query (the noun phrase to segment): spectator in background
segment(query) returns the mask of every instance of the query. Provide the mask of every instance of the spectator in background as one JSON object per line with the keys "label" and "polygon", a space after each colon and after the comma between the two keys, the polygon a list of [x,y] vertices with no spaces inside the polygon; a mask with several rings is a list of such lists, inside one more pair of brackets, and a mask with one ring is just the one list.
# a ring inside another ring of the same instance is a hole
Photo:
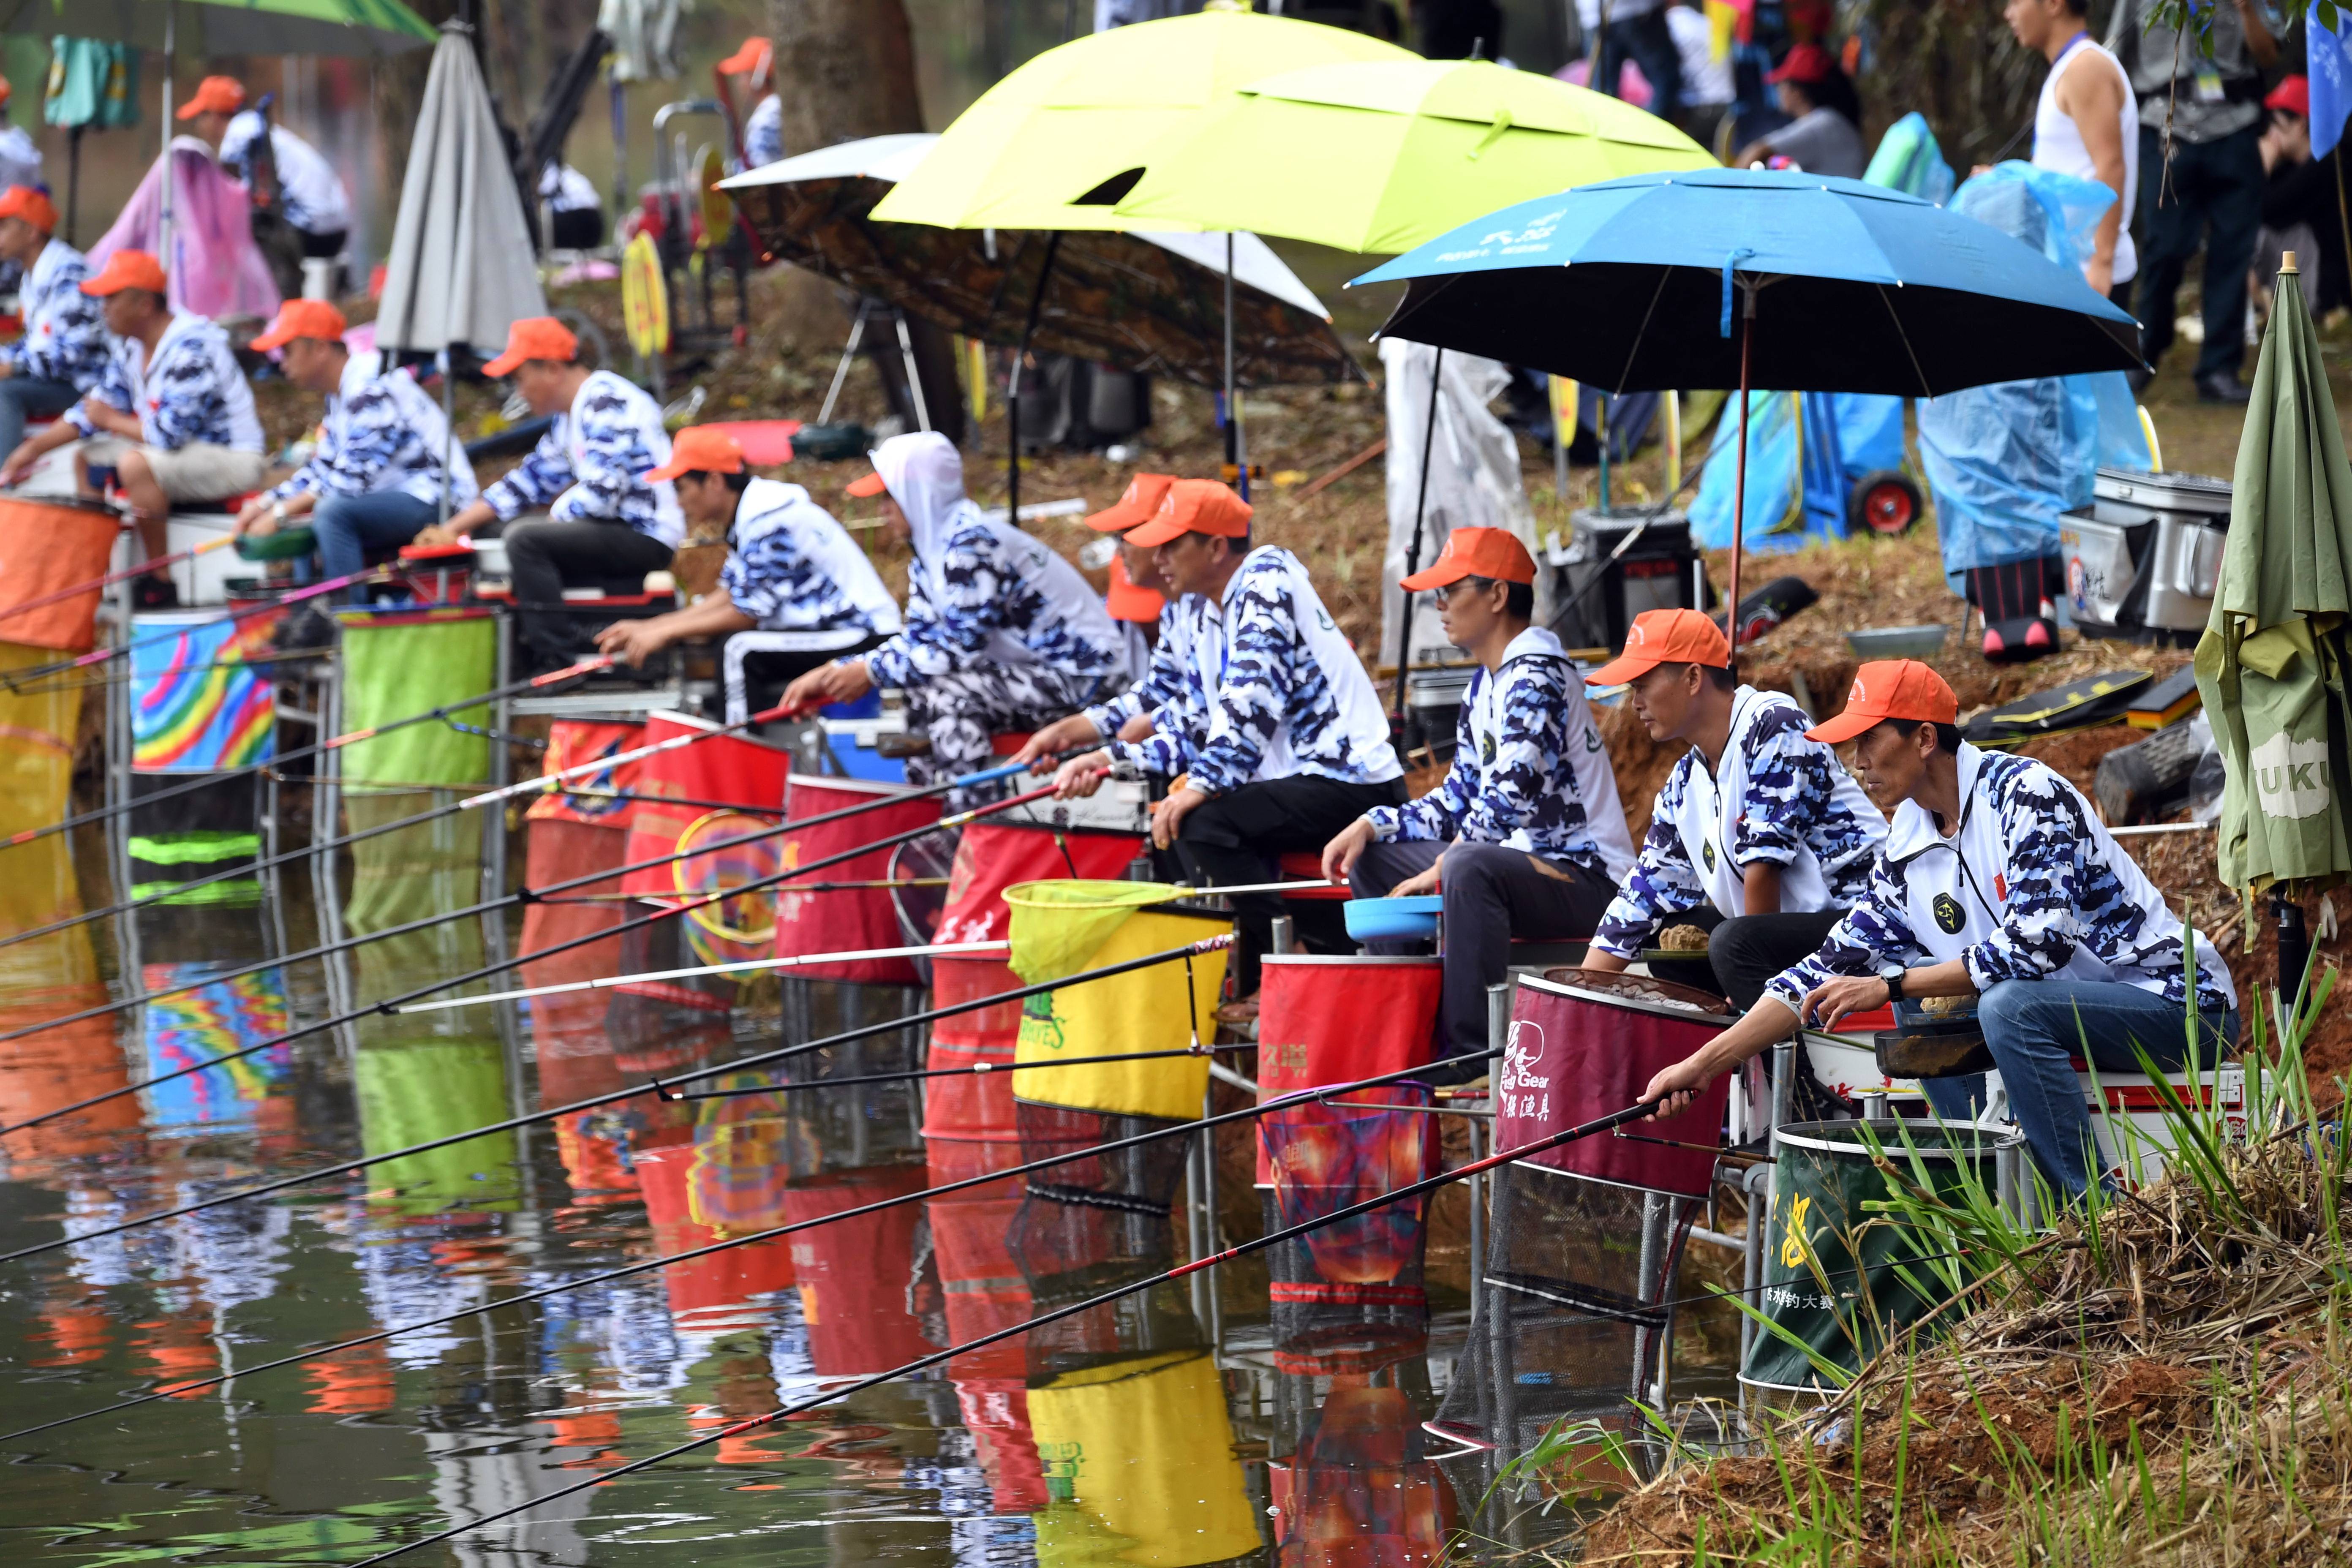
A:
{"label": "spectator in background", "polygon": [[773,89],[773,49],[767,38],[751,37],[717,68],[720,74],[745,77],[747,89],[756,92],[766,89],[746,119],[742,128],[745,168],[758,168],[784,158],[780,97]]}
{"label": "spectator in background", "polygon": [[2261,222],[2263,193],[2262,70],[2276,64],[2279,46],[2250,0],[2206,0],[2189,37],[2159,19],[2153,0],[2119,0],[2112,31],[2138,102],[2140,209],[2145,226],[2137,306],[2147,363],[2157,366],[2174,338],[2175,300],[2189,261],[2202,246],[2206,258],[2200,295],[2204,338],[2193,372],[2200,401],[2242,404],[2249,395],[2238,377],[2243,360],[2247,275]]}
{"label": "spectator in background", "polygon": [[1765,79],[1776,87],[1781,110],[1791,117],[1790,122],[1749,143],[1732,159],[1733,167],[1747,167],[1775,155],[1786,157],[1807,173],[1859,179],[1867,167],[1868,156],[1858,129],[1858,102],[1850,83],[1827,50],[1818,45],[1803,44],[1790,50],[1780,65]]}
{"label": "spectator in background", "polygon": [[43,156],[28,132],[8,121],[7,110],[12,89],[5,77],[0,77],[0,189],[15,186],[39,188],[42,184]]}
{"label": "spectator in background", "polygon": [[1680,52],[1666,16],[1667,0],[1577,0],[1579,16],[1586,37],[1592,41],[1594,58],[1591,80],[1594,88],[1615,97],[1622,61],[1632,58],[1653,91],[1649,110],[1663,118],[1676,120],[1682,101],[1683,81]]}
{"label": "spectator in background", "polygon": [[91,275],[85,256],[53,237],[58,216],[48,197],[37,191],[18,184],[0,193],[0,258],[23,269],[18,305],[24,331],[17,342],[0,346],[0,449],[13,452],[23,439],[28,417],[51,417],[64,414],[94,386],[107,370],[109,353],[99,302],[79,287]]}
{"label": "spectator in background", "polygon": [[177,116],[215,148],[219,162],[254,195],[257,205],[267,203],[270,180],[262,178],[259,163],[265,156],[273,167],[278,213],[299,237],[304,258],[333,258],[345,249],[351,219],[349,194],[323,155],[308,142],[281,126],[269,124],[258,110],[245,109],[246,89],[231,77],[206,77]]}
{"label": "spectator in background", "polygon": [[2083,271],[2091,287],[2128,307],[2128,284],[2137,277],[2138,260],[2129,230],[2138,180],[2137,109],[2130,81],[2119,61],[2088,37],[2084,0],[2006,0],[2005,19],[2021,46],[2042,54],[2051,63],[2037,102],[2031,162],[2034,166],[2106,184],[2119,198],[2097,227]]}
{"label": "spectator in background", "polygon": [[1716,142],[1737,94],[1729,51],[1719,59],[1715,53],[1715,30],[1705,13],[1701,0],[1673,0],[1664,16],[1678,54],[1681,72],[1681,126],[1708,150],[1721,155]]}
{"label": "spectator in background", "polygon": [[592,250],[604,243],[606,230],[601,198],[591,180],[572,166],[551,160],[543,167],[538,193],[548,212],[547,243],[551,249]]}
{"label": "spectator in background", "polygon": [[2255,281],[2266,302],[2284,250],[2294,249],[2313,314],[2321,316],[2352,305],[2352,274],[2347,274],[2344,213],[2336,169],[2336,149],[2323,158],[2312,158],[2308,79],[2302,75],[2290,75],[2263,100],[2272,119],[2259,143],[2267,180],[2263,204],[2263,227],[2254,259]]}

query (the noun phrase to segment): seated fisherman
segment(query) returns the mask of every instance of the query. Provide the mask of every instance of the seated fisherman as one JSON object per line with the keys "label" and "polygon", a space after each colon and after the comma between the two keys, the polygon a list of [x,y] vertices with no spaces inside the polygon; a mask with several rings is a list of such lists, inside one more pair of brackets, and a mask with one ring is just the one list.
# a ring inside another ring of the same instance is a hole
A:
{"label": "seated fisherman", "polygon": [[869,653],[826,665],[794,680],[784,700],[797,708],[855,700],[877,686],[905,691],[910,729],[928,738],[928,751],[908,760],[908,779],[921,785],[989,767],[995,733],[1030,731],[1117,688],[1128,679],[1119,634],[1089,584],[1071,563],[1009,523],[987,521],[964,492],[961,455],[944,435],[924,431],[890,437],[870,454],[876,472],[848,487],[851,495],[879,498],[891,538],[913,544],[904,627]]}
{"label": "seated fisherman", "polygon": [[[2069,1200],[2088,1189],[2092,1152],[2083,1089],[2068,1058],[2080,1050],[2100,1069],[2139,1072],[2139,1051],[2164,1070],[2213,1063],[2236,1042],[2236,993],[2226,963],[2196,936],[2197,975],[2187,973],[2188,931],[2072,784],[2040,761],[1979,750],[1958,738],[1955,693],[1930,668],[1908,659],[1862,665],[1842,714],[1808,732],[1824,744],[1854,741],[1854,762],[1875,797],[1900,803],[1865,893],[1813,953],[1769,983],[1764,1001],[1693,1056],[1655,1074],[1643,1099],[1692,1091],[1805,1024],[1828,1029],[1848,1013],[1923,997],[1976,997],[1978,1023],[2007,1088],[2009,1103],[2045,1177]],[[1983,1080],[1973,1077],[1922,1080],[1939,1114],[1953,1120],[1975,1115]]]}
{"label": "seated fisherman", "polygon": [[[257,352],[279,351],[285,377],[295,385],[327,396],[319,441],[310,461],[289,478],[247,502],[236,520],[237,534],[266,535],[306,515],[316,531],[321,570],[330,578],[361,573],[368,552],[387,552],[406,544],[439,515],[446,465],[449,503],[458,507],[474,500],[478,489],[464,447],[451,440],[441,409],[404,368],[387,368],[382,353],[350,353],[344,342],[345,317],[324,300],[287,300],[271,326],[251,342]],[[366,602],[368,588],[354,584],[345,595],[353,603]]]}
{"label": "seated fisherman", "polygon": [[17,264],[24,273],[18,301],[23,331],[17,342],[0,346],[0,452],[12,452],[22,440],[28,418],[58,416],[87,395],[105,373],[108,352],[100,305],[79,287],[90,274],[85,256],[56,237],[57,212],[46,194],[19,184],[0,194],[0,259]]}
{"label": "seated fisherman", "polygon": [[1589,937],[1634,857],[1611,762],[1572,664],[1554,633],[1531,626],[1535,561],[1518,539],[1504,529],[1463,528],[1452,531],[1436,563],[1401,584],[1406,593],[1433,592],[1448,640],[1479,662],[1463,700],[1453,765],[1440,788],[1402,806],[1376,806],[1345,828],[1322,849],[1322,872],[1335,881],[1346,879],[1358,898],[1443,893],[1445,933],[1444,1029],[1450,1053],[1469,1055],[1487,1048],[1486,987],[1506,978],[1513,938],[1563,940]]}
{"label": "seated fisherman", "polygon": [[[166,521],[172,501],[222,500],[253,490],[264,476],[263,437],[252,395],[222,328],[203,317],[169,306],[165,271],[151,254],[124,249],[112,254],[101,270],[79,287],[100,300],[109,338],[107,367],[87,396],[47,429],[19,443],[0,468],[0,486],[14,485],[48,451],[81,439],[78,458],[85,496],[98,498],[90,469],[112,468],[151,560],[166,554]],[[176,588],[161,571],[138,578],[133,599],[140,609],[176,605]]]}
{"label": "seated fisherman", "polygon": [[[1153,547],[1164,580],[1200,606],[1198,628],[1184,649],[1186,701],[1201,715],[1197,727],[1163,728],[1139,743],[1118,741],[1065,764],[1056,781],[1065,794],[1090,794],[1104,767],[1123,765],[1177,777],[1151,817],[1154,845],[1174,847],[1195,885],[1241,886],[1269,881],[1282,853],[1320,849],[1349,823],[1374,807],[1402,805],[1405,793],[1387,721],[1362,663],[1323,605],[1298,557],[1276,546],[1248,547],[1250,506],[1220,482],[1181,479],[1173,484],[1150,521],[1127,534],[1127,542]],[[1236,919],[1234,1021],[1254,1014],[1261,959],[1283,905],[1276,894],[1245,894],[1233,899]],[[1309,946],[1345,946],[1334,931],[1304,930]]]}
{"label": "seated fisherman", "polygon": [[617,621],[597,635],[596,647],[635,667],[684,638],[724,637],[729,721],[735,723],[767,707],[792,679],[842,652],[868,649],[901,626],[898,609],[865,552],[802,486],[751,476],[740,443],[722,428],[698,426],[678,432],[669,461],[644,478],[673,483],[687,522],[726,531],[730,551],[717,588],[687,608],[648,619]]}
{"label": "seated fisherman", "polygon": [[[610,370],[591,371],[576,362],[576,336],[552,317],[520,319],[511,325],[506,351],[483,367],[491,377],[510,376],[535,414],[555,416],[553,424],[530,454],[443,525],[419,533],[419,543],[441,543],[476,533],[504,538],[522,638],[547,668],[572,663],[586,654],[589,640],[560,612],[566,585],[638,591],[646,574],[667,570],[684,538],[684,521],[672,485],[644,477],[672,457],[660,407],[642,390]],[[546,515],[516,521],[529,508]]]}
{"label": "seated fisherman", "polygon": [[1743,1008],[1753,1005],[1766,982],[1814,948],[1866,886],[1885,819],[1826,745],[1805,735],[1806,715],[1791,698],[1738,684],[1725,632],[1699,611],[1652,610],[1636,616],[1621,656],[1586,678],[1597,686],[1631,685],[1627,698],[1654,740],[1690,742],[1656,797],[1652,820],[1633,871],[1600,922],[1583,967],[1597,971],[1622,971],[1665,928],[1694,926],[1709,934],[1703,958],[1651,962],[1653,974],[1720,992]]}

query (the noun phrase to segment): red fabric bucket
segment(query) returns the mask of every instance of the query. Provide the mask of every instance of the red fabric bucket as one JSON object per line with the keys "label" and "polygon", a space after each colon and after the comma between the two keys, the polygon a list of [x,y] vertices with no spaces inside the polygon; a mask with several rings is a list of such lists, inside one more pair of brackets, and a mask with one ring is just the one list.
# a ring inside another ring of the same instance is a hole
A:
{"label": "red fabric bucket", "polygon": [[[1426,1065],[1432,1059],[1443,981],[1442,960],[1420,957],[1293,955],[1267,955],[1263,961],[1257,1074],[1262,1103],[1306,1089]],[[1258,1134],[1255,1184],[1264,1188],[1274,1184],[1263,1131]]]}
{"label": "red fabric bucket", "polygon": [[[778,887],[776,955],[782,957],[907,945],[888,888],[822,892],[800,891],[788,880]],[[935,795],[878,805],[852,816],[787,834],[782,840],[783,867],[808,865],[898,834],[936,824],[943,807]],[[903,793],[900,787],[862,780],[803,775],[791,780],[785,801],[788,822],[820,816]],[[901,957],[803,966],[785,972],[792,977],[862,984],[919,985],[921,978],[911,960]],[[890,848],[885,847],[831,867],[809,879],[813,881],[881,880],[889,875]]]}
{"label": "red fabric bucket", "polygon": [[[634,802],[568,793],[572,790],[634,794],[639,789],[645,764],[640,761],[608,767],[568,780],[562,792],[538,795],[525,815],[530,822],[560,821],[625,829],[631,824]],[[548,747],[542,760],[542,775],[552,775],[645,745],[645,723],[561,719],[551,721]]]}
{"label": "red fabric bucket", "polygon": [[[782,808],[790,755],[782,749],[736,734],[712,736],[643,760],[636,793],[773,813]],[[715,809],[711,805],[672,804],[649,798],[638,802],[631,816],[625,860],[633,863],[674,853],[683,830]],[[679,896],[676,864],[661,864],[628,875],[623,889],[635,896],[675,903]],[[688,734],[708,734],[718,726],[677,713],[656,712],[646,722],[643,742],[650,745]]]}
{"label": "red fabric bucket", "polygon": [[[1726,1004],[1702,993],[1637,975],[1592,975],[1570,984],[1524,977],[1518,982],[1508,1045],[1496,1081],[1496,1149],[1507,1151],[1634,1105],[1656,1071],[1688,1057],[1728,1026]],[[1598,1134],[1529,1157],[1528,1163],[1615,1184],[1701,1198],[1709,1191],[1728,1089],[1728,1075],[1722,1075],[1679,1116],[1630,1126],[1627,1132],[1695,1148]]]}
{"label": "red fabric bucket", "polygon": [[[923,1137],[1010,1144],[1019,1140],[1009,1070],[925,1079]],[[1023,1004],[1013,1001],[940,1019],[935,1024],[926,1066],[937,1069],[986,1065],[1008,1069],[1013,1061]],[[1021,987],[1024,983],[1001,958],[941,956],[933,960],[933,1006],[944,1006]]]}
{"label": "red fabric bucket", "polygon": [[1003,896],[1007,887],[1028,881],[1063,879],[1111,879],[1120,877],[1143,846],[1138,835],[1072,831],[1062,833],[1038,826],[980,822],[965,829],[958,846],[937,939],[940,942],[1001,941],[1009,934],[1009,910]]}
{"label": "red fabric bucket", "polygon": [[[923,1337],[907,1302],[914,1230],[922,1215],[918,1205],[908,1204],[861,1217],[818,1226],[794,1234],[790,1239],[814,1371],[822,1376],[857,1376],[887,1371],[940,1349]],[[832,1173],[784,1192],[784,1213],[789,1222],[796,1224],[919,1191],[927,1184],[924,1166],[881,1167]]]}

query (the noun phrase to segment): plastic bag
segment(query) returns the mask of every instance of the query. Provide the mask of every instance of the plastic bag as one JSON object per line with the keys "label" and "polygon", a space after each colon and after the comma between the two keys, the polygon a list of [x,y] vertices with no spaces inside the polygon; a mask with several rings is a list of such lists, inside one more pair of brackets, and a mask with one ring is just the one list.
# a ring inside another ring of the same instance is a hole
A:
{"label": "plastic bag", "polygon": [[1900,191],[1942,206],[1950,201],[1955,189],[1955,175],[1924,115],[1916,110],[1905,115],[1885,132],[1863,177],[1866,183]]}

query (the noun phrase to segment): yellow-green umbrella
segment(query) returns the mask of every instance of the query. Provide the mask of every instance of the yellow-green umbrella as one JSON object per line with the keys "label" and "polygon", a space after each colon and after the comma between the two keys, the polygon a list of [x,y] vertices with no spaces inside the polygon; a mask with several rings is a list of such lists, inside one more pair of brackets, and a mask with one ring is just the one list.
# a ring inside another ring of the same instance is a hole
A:
{"label": "yellow-green umbrella", "polygon": [[1664,121],[1619,100],[1544,77],[1486,62],[1408,59],[1336,63],[1297,69],[1253,82],[1155,153],[1143,177],[1113,210],[1125,222],[1248,229],[1369,254],[1402,252],[1504,205],[1594,182],[1633,174],[1717,166],[1704,148]]}
{"label": "yellow-green umbrella", "polygon": [[1039,55],[993,86],[949,126],[932,153],[873,211],[875,219],[949,227],[1061,230],[1228,228],[1226,223],[1139,223],[1115,214],[1109,203],[1129,186],[1159,143],[1251,82],[1276,73],[1339,61],[1410,61],[1416,58],[1392,45],[1346,29],[1244,11],[1212,11],[1118,27],[1072,41]]}

